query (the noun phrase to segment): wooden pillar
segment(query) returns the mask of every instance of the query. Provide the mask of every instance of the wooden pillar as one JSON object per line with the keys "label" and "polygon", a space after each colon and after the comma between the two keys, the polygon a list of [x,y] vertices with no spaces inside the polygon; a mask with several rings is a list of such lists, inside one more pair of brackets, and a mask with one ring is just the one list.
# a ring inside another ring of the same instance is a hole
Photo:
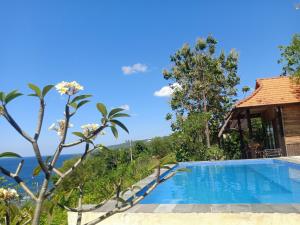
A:
{"label": "wooden pillar", "polygon": [[282,150],[282,154],[285,156],[289,155],[287,154],[287,150],[285,140],[285,135],[284,124],[282,114],[282,107],[277,107],[277,114],[279,125],[280,141],[280,147]]}
{"label": "wooden pillar", "polygon": [[245,146],[243,137],[243,133],[241,125],[241,121],[240,114],[238,116],[238,126],[240,141],[240,149],[242,153],[242,158],[246,158],[245,150]]}
{"label": "wooden pillar", "polygon": [[284,137],[283,122],[281,110],[281,107],[277,107],[277,115],[279,124],[279,128],[281,137]]}
{"label": "wooden pillar", "polygon": [[253,135],[252,125],[251,122],[250,111],[251,110],[247,109],[246,114],[247,118],[247,122],[249,133],[249,138],[252,139]]}

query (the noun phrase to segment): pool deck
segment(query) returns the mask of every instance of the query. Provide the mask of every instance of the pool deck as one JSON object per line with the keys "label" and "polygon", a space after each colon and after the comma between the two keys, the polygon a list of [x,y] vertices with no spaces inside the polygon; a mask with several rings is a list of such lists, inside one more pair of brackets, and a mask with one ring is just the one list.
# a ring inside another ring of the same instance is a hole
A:
{"label": "pool deck", "polygon": [[[232,224],[250,224],[265,224],[276,225],[289,224],[293,225],[299,224],[300,218],[300,204],[138,204],[125,212],[117,214],[98,224],[108,224],[112,225],[117,224],[146,225],[150,225],[159,224],[163,225],[186,224],[210,224],[220,224],[220,221],[223,225]],[[115,201],[110,201],[100,208],[92,212],[84,213],[82,220],[86,222],[98,217],[114,208],[115,204]],[[142,188],[146,188],[148,184],[155,179],[155,173],[154,173],[135,184]],[[300,156],[296,157],[281,157],[276,159],[282,160],[294,163],[300,164]],[[77,213],[68,213],[69,224],[75,224]],[[134,194],[129,191],[123,195],[123,199],[127,199]],[[161,174],[167,172],[167,169],[162,169]],[[193,217],[198,223],[193,223]],[[169,165],[170,167],[174,167],[176,165]],[[149,220],[145,219],[149,217]]]}

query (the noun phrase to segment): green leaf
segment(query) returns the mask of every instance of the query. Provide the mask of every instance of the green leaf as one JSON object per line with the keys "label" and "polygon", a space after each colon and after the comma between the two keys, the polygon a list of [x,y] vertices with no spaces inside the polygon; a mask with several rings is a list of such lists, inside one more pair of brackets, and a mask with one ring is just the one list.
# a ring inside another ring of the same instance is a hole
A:
{"label": "green leaf", "polygon": [[118,133],[117,129],[113,126],[111,126],[111,130],[113,134],[116,139],[118,138]]}
{"label": "green leaf", "polygon": [[83,133],[79,132],[72,132],[72,134],[79,137],[83,139],[86,139],[85,135]]}
{"label": "green leaf", "polygon": [[110,120],[110,122],[117,125],[122,128],[122,129],[128,133],[129,133],[129,131],[124,124],[117,120]]}
{"label": "green leaf", "polygon": [[118,114],[113,114],[115,115],[111,116],[111,119],[121,117],[130,117],[130,115],[125,113],[116,113]]}
{"label": "green leaf", "polygon": [[106,106],[102,103],[97,103],[97,106],[96,104],[98,111],[99,109],[99,113],[100,111],[103,116],[104,117],[108,116],[107,115],[107,111]]}
{"label": "green leaf", "polygon": [[71,103],[76,102],[80,100],[82,100],[90,97],[93,95],[80,95],[76,97],[71,101]]}
{"label": "green leaf", "polygon": [[0,158],[5,157],[16,157],[21,158],[21,156],[15,153],[11,152],[2,152],[4,153],[0,153]]}
{"label": "green leaf", "polygon": [[124,111],[124,109],[122,108],[114,108],[116,109],[112,109],[109,114],[108,117],[109,118],[115,114],[119,112]]}
{"label": "green leaf", "polygon": [[28,94],[28,96],[36,97],[40,97],[36,94]]}
{"label": "green leaf", "polygon": [[74,107],[72,108],[77,109],[78,106],[76,102],[72,102],[74,103],[70,103],[69,106]]}
{"label": "green leaf", "polygon": [[6,104],[13,100],[14,99],[24,94],[19,93],[18,90],[15,90],[7,94],[4,101]]}
{"label": "green leaf", "polygon": [[77,106],[77,109],[89,102],[91,101],[87,100],[82,100],[84,101],[80,101]]}
{"label": "green leaf", "polygon": [[44,87],[42,92],[42,96],[45,97],[50,90],[55,86],[53,85],[48,85]]}
{"label": "green leaf", "polygon": [[32,175],[33,177],[38,176],[41,171],[41,167],[39,165],[36,167],[35,168],[33,171]]}
{"label": "green leaf", "polygon": [[28,87],[33,90],[36,94],[37,96],[41,97],[41,91],[39,87],[34,84],[30,83],[29,82]]}
{"label": "green leaf", "polygon": [[[35,166],[35,170],[34,168],[32,176],[34,176],[32,177],[38,176],[41,171],[41,168],[39,164],[36,168]],[[51,156],[47,156],[47,158],[45,160],[45,164],[49,164],[48,163],[51,158]]]}
{"label": "green leaf", "polygon": [[5,93],[4,92],[0,92],[0,101],[4,102],[5,100]]}

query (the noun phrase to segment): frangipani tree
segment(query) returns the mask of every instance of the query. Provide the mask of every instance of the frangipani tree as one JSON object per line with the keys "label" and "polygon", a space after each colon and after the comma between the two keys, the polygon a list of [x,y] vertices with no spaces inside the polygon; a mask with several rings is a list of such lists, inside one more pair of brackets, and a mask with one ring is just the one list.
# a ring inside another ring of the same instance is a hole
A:
{"label": "frangipani tree", "polygon": [[[53,193],[66,177],[70,175],[83,161],[91,152],[105,148],[102,144],[95,144],[95,140],[98,135],[103,133],[105,129],[110,128],[114,136],[118,138],[118,133],[117,126],[128,132],[128,130],[124,124],[117,119],[123,117],[128,117],[129,115],[121,111],[125,110],[121,108],[116,108],[108,111],[105,105],[97,102],[96,107],[100,114],[98,120],[100,124],[93,124],[83,125],[81,131],[71,133],[79,139],[69,143],[67,141],[69,127],[72,127],[71,120],[76,114],[79,109],[90,101],[89,98],[93,96],[88,94],[79,95],[79,92],[83,90],[83,87],[75,81],[71,82],[62,82],[54,86],[55,85],[48,85],[41,89],[32,83],[27,86],[34,92],[28,95],[35,97],[39,102],[39,108],[35,131],[33,135],[29,135],[17,122],[10,113],[8,106],[12,101],[18,97],[24,95],[15,90],[8,93],[0,92],[0,117],[4,118],[16,131],[22,137],[30,143],[38,163],[38,167],[34,173],[43,173],[43,182],[37,194],[33,192],[19,175],[24,163],[23,159],[14,172],[8,170],[0,165],[0,172],[16,181],[22,188],[32,199],[35,203],[35,208],[32,221],[32,225],[39,225],[43,205],[46,199],[50,199]],[[44,161],[42,156],[42,152],[39,145],[39,139],[43,125],[45,109],[45,99],[47,95],[54,87],[62,95],[66,96],[66,102],[64,108],[64,118],[51,125],[50,129],[56,131],[59,137],[59,142],[53,155]],[[61,155],[64,149],[73,147],[79,145],[83,145],[83,152],[80,157],[69,170],[62,173],[57,167],[57,162]],[[1,153],[0,157],[5,156],[15,157],[19,155],[9,152]],[[51,183],[51,179],[56,174],[59,178],[55,183]]]}

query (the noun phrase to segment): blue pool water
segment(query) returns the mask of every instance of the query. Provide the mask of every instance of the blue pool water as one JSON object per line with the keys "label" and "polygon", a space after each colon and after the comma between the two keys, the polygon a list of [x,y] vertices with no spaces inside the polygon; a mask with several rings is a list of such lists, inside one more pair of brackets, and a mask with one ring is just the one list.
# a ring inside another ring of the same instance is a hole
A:
{"label": "blue pool water", "polygon": [[142,201],[141,204],[239,204],[248,203],[248,204],[271,203],[300,203],[300,165],[279,160],[265,159],[267,160],[245,160],[214,162],[206,162],[180,163],[177,167],[182,167],[190,169],[190,172],[180,172],[165,182],[161,184]]}

